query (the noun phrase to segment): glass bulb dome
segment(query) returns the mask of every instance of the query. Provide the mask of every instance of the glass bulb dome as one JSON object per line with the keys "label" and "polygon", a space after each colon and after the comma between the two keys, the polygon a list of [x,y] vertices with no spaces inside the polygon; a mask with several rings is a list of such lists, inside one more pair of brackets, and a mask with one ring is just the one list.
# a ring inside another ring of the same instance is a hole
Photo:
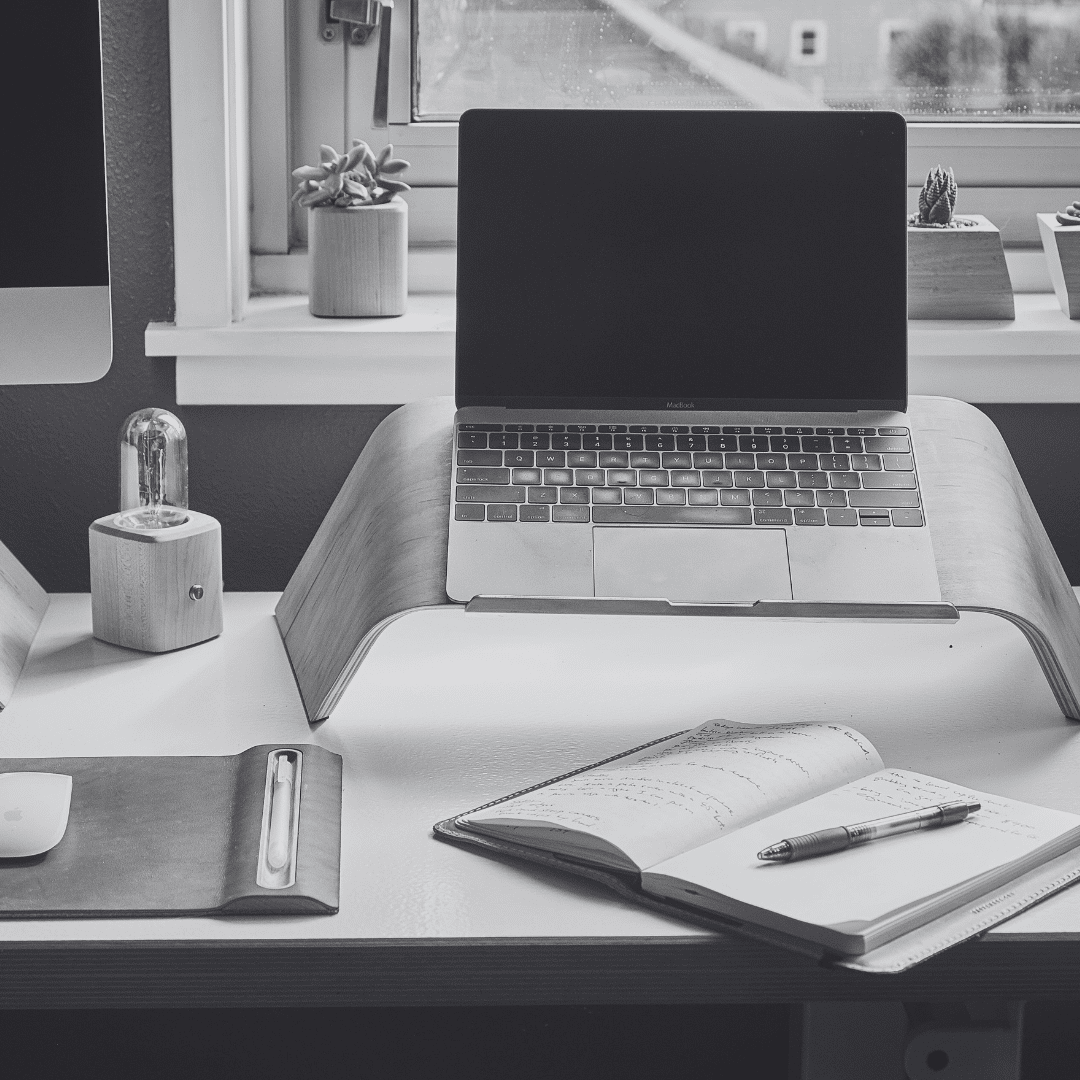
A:
{"label": "glass bulb dome", "polygon": [[129,528],[158,529],[179,525],[187,521],[188,485],[187,436],[182,422],[172,412],[151,408],[137,411],[129,416],[122,426],[119,438],[120,468],[120,514],[116,523]]}

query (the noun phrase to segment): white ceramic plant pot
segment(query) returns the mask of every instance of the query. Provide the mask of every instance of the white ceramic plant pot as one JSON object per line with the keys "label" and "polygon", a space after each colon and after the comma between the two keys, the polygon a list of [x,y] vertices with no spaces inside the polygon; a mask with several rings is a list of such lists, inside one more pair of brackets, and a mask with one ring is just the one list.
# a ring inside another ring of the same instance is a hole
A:
{"label": "white ceramic plant pot", "polygon": [[398,195],[386,203],[355,207],[314,207],[309,210],[309,307],[312,314],[322,317],[397,316],[405,313],[407,298],[408,205]]}
{"label": "white ceramic plant pot", "polygon": [[1080,226],[1061,225],[1054,214],[1039,213],[1037,217],[1048,269],[1060,307],[1070,319],[1080,319]]}

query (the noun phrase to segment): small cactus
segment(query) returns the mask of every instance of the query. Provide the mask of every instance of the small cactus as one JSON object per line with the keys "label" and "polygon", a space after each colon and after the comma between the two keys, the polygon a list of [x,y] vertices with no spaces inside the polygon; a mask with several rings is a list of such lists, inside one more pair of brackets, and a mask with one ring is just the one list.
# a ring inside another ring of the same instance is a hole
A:
{"label": "small cactus", "polygon": [[1080,201],[1074,201],[1063,211],[1056,214],[1057,220],[1060,224],[1074,226],[1080,226]]}
{"label": "small cactus", "polygon": [[335,206],[351,207],[386,203],[400,192],[410,190],[408,184],[390,177],[410,167],[406,160],[393,158],[393,146],[388,144],[376,157],[365,142],[355,139],[349,153],[340,155],[330,146],[322,145],[320,149],[321,164],[317,166],[302,166],[291,173],[299,182],[292,199],[305,207]]}
{"label": "small cactus", "polygon": [[945,227],[951,224],[957,195],[957,185],[951,169],[943,170],[939,165],[929,172],[919,196],[919,209],[917,215],[912,215],[910,222],[915,225]]}

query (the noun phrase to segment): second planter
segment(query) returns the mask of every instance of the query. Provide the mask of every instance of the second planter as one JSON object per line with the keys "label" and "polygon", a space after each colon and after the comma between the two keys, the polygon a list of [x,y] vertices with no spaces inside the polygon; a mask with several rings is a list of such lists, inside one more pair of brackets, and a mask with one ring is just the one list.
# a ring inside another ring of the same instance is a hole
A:
{"label": "second planter", "polygon": [[385,203],[352,207],[323,206],[309,209],[309,308],[313,315],[324,317],[395,316],[405,313],[407,297],[408,206],[399,196]]}

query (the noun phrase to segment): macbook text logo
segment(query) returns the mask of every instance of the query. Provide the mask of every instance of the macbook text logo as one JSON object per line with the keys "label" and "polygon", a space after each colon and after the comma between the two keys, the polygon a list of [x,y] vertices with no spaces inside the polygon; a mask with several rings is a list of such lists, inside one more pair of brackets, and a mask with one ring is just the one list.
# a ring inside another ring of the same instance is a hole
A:
{"label": "macbook text logo", "polygon": [[696,408],[695,404],[691,402],[690,403],[684,402],[672,402],[670,401],[666,403],[666,408],[673,409],[692,409]]}

